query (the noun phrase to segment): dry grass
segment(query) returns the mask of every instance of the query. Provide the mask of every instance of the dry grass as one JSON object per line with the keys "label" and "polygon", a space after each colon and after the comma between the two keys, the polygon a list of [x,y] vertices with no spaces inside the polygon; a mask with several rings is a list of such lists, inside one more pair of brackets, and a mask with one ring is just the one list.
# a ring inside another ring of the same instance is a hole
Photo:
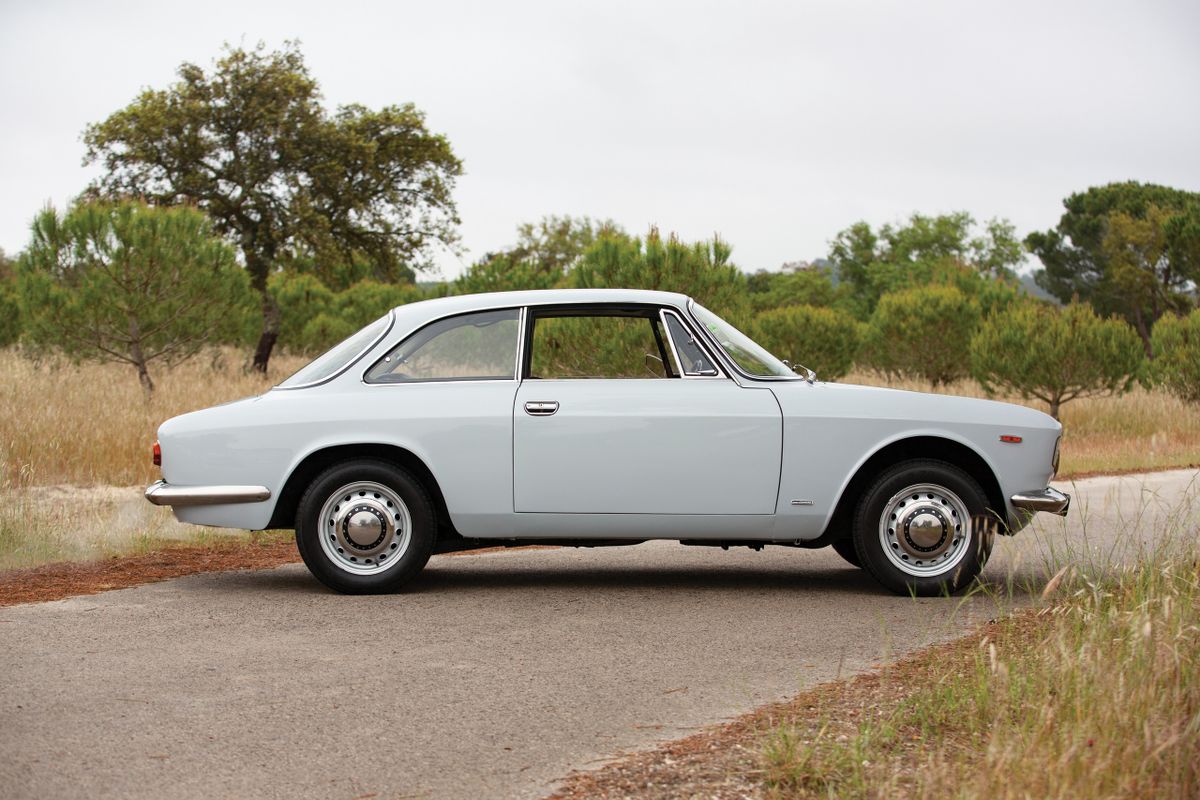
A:
{"label": "dry grass", "polygon": [[[1164,392],[1147,390],[1139,386],[1124,396],[1088,398],[1067,403],[1061,410],[1064,429],[1060,475],[1070,477],[1087,474],[1141,471],[1200,465],[1200,406],[1188,404]],[[920,382],[887,380],[871,373],[859,372],[845,377],[844,382],[975,397],[986,397],[978,385],[969,380],[943,387],[934,387]],[[996,397],[995,399],[1021,404],[1043,411],[1047,410],[1044,403],[1024,400],[1018,397]]]}
{"label": "dry grass", "polygon": [[0,487],[67,484],[79,486],[146,484],[159,476],[149,457],[157,428],[166,419],[185,412],[261,393],[297,369],[305,359],[293,357],[273,358],[271,373],[266,379],[244,370],[244,354],[225,349],[190,361],[171,370],[159,370],[154,375],[158,389],[148,403],[143,396],[133,368],[112,364],[75,364],[59,359],[30,360],[10,349],[0,353]]}

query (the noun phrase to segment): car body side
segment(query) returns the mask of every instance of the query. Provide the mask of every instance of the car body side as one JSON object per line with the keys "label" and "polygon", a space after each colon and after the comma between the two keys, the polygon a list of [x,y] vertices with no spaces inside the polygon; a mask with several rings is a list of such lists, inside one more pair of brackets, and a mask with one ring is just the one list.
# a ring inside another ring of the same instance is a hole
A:
{"label": "car body side", "polygon": [[[759,392],[752,416],[732,421],[729,431],[755,436],[774,486],[751,485],[740,465],[722,463],[719,441],[710,449],[711,469],[724,473],[695,494],[694,506],[676,507],[672,513],[623,512],[616,497],[609,513],[555,508],[551,514],[518,512],[514,470],[514,429],[522,376],[504,380],[452,380],[373,386],[362,379],[366,369],[401,340],[427,323],[454,313],[580,301],[580,292],[496,294],[447,306],[433,315],[427,302],[396,308],[389,332],[325,383],[297,389],[276,388],[262,395],[170,419],[159,430],[164,478],[170,486],[237,485],[266,487],[272,495],[264,501],[175,507],[176,516],[184,522],[251,529],[290,525],[298,475],[336,447],[390,454],[426,470],[455,533],[475,539],[647,539],[652,538],[816,542],[834,526],[843,498],[855,492],[855,479],[891,453],[905,451],[906,443],[936,444],[935,451],[961,454],[1010,530],[1017,530],[1028,519],[1008,501],[1013,494],[1045,486],[1052,475],[1051,459],[1062,427],[1048,415],[1020,406],[992,401],[804,380],[752,380],[716,352],[726,373],[717,379],[639,381],[668,392],[662,384],[689,384],[688,392]],[[672,294],[603,290],[586,293],[587,302],[644,302],[675,310],[703,337],[703,329],[688,315],[688,297]],[[728,514],[708,496],[716,485],[727,485],[730,492],[756,491],[757,500]],[[605,385],[629,380],[527,380],[549,399],[556,384]],[[683,426],[673,442],[697,459],[696,428]],[[647,420],[634,415],[604,420],[632,437]],[[639,454],[615,451],[600,470],[624,471]],[[663,493],[687,491],[688,487],[663,473]],[[597,474],[564,462],[559,480],[572,480],[572,473]],[[1000,436],[1020,437],[1020,443],[1002,442]],[[665,400],[660,414],[673,413]]]}

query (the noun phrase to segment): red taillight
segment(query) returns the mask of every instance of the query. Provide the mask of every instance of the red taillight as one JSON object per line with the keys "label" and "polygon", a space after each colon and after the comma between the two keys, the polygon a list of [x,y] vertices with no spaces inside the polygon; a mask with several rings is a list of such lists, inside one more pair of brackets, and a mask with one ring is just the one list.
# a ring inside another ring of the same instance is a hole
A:
{"label": "red taillight", "polygon": [[162,461],[162,456],[160,444],[157,440],[153,445],[152,454],[153,465],[161,467]]}
{"label": "red taillight", "polygon": [[1013,435],[1002,435],[999,437],[1001,442],[1008,443],[1022,443],[1022,437]]}

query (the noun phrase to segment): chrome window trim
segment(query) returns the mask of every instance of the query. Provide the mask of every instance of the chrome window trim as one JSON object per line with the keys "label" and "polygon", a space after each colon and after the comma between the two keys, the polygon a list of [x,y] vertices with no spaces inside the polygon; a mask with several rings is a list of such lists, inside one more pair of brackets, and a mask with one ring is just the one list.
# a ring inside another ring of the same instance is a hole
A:
{"label": "chrome window trim", "polygon": [[272,391],[279,390],[288,391],[308,388],[325,384],[337,378],[346,372],[382,342],[395,326],[396,315],[395,307],[388,312],[388,323],[380,334],[368,345],[332,374],[320,380],[291,386],[274,385]]}
{"label": "chrome window trim", "polygon": [[720,358],[724,360],[728,366],[732,368],[733,372],[745,379],[758,382],[789,382],[797,380],[807,382],[804,377],[798,374],[791,376],[757,376],[746,372],[729,355],[716,339],[695,316],[692,310],[696,300],[689,298],[688,305],[688,314],[695,327],[699,328],[710,345],[720,354]]}
{"label": "chrome window trim", "polygon": [[518,310],[517,320],[520,326],[517,339],[516,367],[512,378],[491,378],[485,377],[477,378],[463,377],[455,378],[417,379],[400,383],[372,382],[367,380],[367,374],[378,363],[378,359],[365,369],[360,376],[360,383],[369,387],[405,386],[409,385],[447,383],[507,383],[520,382],[519,370],[522,348],[523,330],[526,308],[522,306],[515,306],[506,304],[447,314],[425,322],[411,329],[386,350],[389,352],[402,344],[415,334],[424,328],[455,317],[509,310]]}
{"label": "chrome window trim", "polygon": [[[691,380],[700,380],[727,379],[718,365],[718,360],[714,358],[701,343],[700,338],[695,339],[697,346],[708,355],[716,372],[716,375],[690,374],[684,372],[682,362],[679,356],[677,347],[666,318],[669,313],[686,330],[692,330],[674,309],[660,306],[659,314],[670,345],[672,354],[679,369],[681,378]],[[691,331],[694,338],[695,331]]]}

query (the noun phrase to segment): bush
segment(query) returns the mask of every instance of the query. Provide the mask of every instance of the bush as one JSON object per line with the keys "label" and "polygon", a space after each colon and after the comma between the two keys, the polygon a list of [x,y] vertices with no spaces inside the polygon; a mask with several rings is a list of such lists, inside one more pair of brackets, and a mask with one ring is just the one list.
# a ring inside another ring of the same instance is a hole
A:
{"label": "bush", "polygon": [[21,330],[19,309],[15,287],[6,282],[0,282],[0,348],[15,343],[19,337]]}
{"label": "bush", "polygon": [[1074,303],[1061,309],[1045,303],[1027,301],[1012,307],[1007,313],[991,316],[970,343],[970,361],[972,374],[989,394],[998,388],[1047,402],[1051,416],[1058,418],[1061,404],[1076,398],[1127,391],[1138,376],[1144,359],[1144,351],[1138,335],[1128,324],[1117,318],[1104,319],[1097,316],[1088,304]]}
{"label": "bush", "polygon": [[922,379],[936,385],[948,383],[968,376],[969,343],[979,324],[981,314],[978,302],[953,286],[923,286],[882,295],[872,318],[865,346],[866,361],[873,368],[886,374]]}
{"label": "bush", "polygon": [[287,348],[307,352],[321,352],[396,306],[422,299],[423,293],[413,284],[387,284],[365,279],[340,292],[333,292],[313,274],[299,274],[278,274],[271,279],[267,287],[281,310],[280,343]]}
{"label": "bush", "polygon": [[758,315],[752,326],[752,337],[775,355],[814,370],[820,376],[830,380],[837,380],[849,372],[857,356],[862,338],[862,326],[847,313],[830,308],[822,308],[806,305],[798,305],[769,310]]}
{"label": "bush", "polygon": [[1152,368],[1152,376],[1155,382],[1187,402],[1200,403],[1200,308],[1185,316],[1168,315],[1159,319],[1152,330],[1152,350],[1156,354]]}

